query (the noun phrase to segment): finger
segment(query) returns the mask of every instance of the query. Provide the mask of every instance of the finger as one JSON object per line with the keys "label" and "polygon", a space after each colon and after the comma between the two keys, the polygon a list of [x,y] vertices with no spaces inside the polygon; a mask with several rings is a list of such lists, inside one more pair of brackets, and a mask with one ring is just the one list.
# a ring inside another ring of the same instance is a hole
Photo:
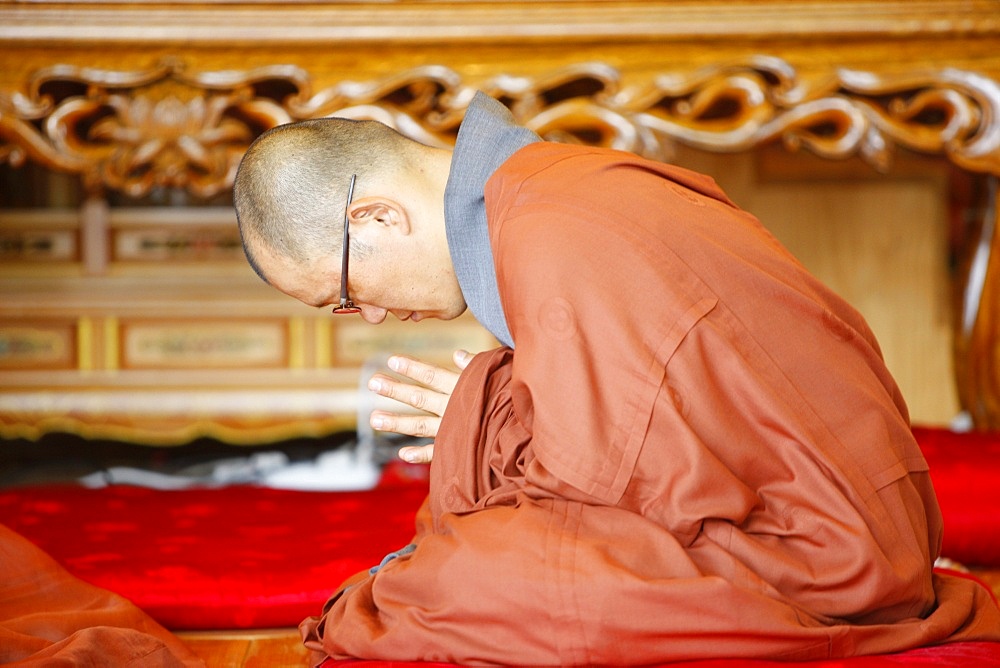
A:
{"label": "finger", "polygon": [[422,362],[402,355],[394,355],[388,359],[388,365],[390,369],[425,386],[449,395],[454,389],[458,379],[458,374],[453,371]]}
{"label": "finger", "polygon": [[460,370],[464,370],[472,360],[475,355],[465,350],[455,350],[453,354],[453,361]]}
{"label": "finger", "polygon": [[382,396],[390,398],[413,407],[439,416],[443,414],[448,402],[448,396],[432,389],[413,385],[409,383],[399,381],[383,374],[376,374],[368,381],[368,388]]}
{"label": "finger", "polygon": [[436,436],[442,419],[436,416],[422,416],[404,415],[379,411],[372,411],[369,421],[372,428],[381,431],[387,431],[411,436],[432,438]]}
{"label": "finger", "polygon": [[409,463],[428,463],[432,461],[433,455],[434,443],[423,446],[409,446],[401,448],[397,454],[400,458]]}

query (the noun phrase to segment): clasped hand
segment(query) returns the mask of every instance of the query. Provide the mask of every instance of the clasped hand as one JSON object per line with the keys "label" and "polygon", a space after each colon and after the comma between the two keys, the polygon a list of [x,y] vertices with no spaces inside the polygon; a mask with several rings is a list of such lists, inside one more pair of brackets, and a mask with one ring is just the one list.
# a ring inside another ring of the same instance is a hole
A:
{"label": "clasped hand", "polygon": [[[388,368],[410,380],[400,380],[378,372],[369,380],[368,388],[379,395],[401,402],[427,413],[426,415],[416,415],[377,410],[373,411],[369,420],[373,429],[413,436],[435,438],[443,416],[458,380],[460,373],[425,363],[403,355],[394,355],[388,359]],[[405,461],[412,463],[429,463],[433,456],[433,443],[423,446],[409,446],[400,449],[399,456]],[[454,352],[453,359],[459,370],[464,370],[475,355],[463,350]]]}

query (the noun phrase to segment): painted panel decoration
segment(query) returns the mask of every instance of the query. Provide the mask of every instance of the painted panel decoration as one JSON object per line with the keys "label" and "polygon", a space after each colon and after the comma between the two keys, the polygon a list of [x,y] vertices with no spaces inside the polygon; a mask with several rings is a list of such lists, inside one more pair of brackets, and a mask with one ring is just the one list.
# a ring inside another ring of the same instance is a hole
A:
{"label": "painted panel decoration", "polygon": [[135,369],[202,368],[279,367],[287,363],[287,332],[281,323],[271,321],[241,322],[192,321],[186,322],[132,322],[123,324],[122,367]]}
{"label": "painted panel decoration", "polygon": [[75,344],[76,344],[75,330],[72,323],[58,324],[0,323],[0,369],[70,369],[76,364]]}
{"label": "painted panel decoration", "polygon": [[498,345],[493,337],[473,320],[467,318],[445,324],[429,322],[417,324],[393,321],[387,321],[376,327],[360,321],[340,324],[333,331],[335,356],[341,365],[358,365],[390,353],[403,353],[412,355],[420,359],[450,365],[453,351],[463,349],[478,352]]}

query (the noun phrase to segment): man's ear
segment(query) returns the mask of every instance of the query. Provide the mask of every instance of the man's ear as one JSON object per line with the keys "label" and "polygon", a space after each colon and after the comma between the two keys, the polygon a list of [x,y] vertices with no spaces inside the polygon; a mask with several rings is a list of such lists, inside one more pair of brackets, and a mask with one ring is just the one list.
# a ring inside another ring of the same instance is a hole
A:
{"label": "man's ear", "polygon": [[396,201],[381,197],[365,197],[353,201],[349,209],[348,214],[352,224],[366,224],[371,223],[388,228],[393,228],[404,234],[410,234],[410,221],[405,208]]}

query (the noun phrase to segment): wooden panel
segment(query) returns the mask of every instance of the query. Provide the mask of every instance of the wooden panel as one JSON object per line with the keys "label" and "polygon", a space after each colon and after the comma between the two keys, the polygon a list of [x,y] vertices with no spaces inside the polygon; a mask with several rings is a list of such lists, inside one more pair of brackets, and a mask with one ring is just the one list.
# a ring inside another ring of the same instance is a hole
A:
{"label": "wooden panel", "polygon": [[257,631],[181,632],[177,635],[209,666],[219,666],[253,668],[297,668],[308,664],[308,652],[302,643],[300,633],[295,629],[274,629]]}
{"label": "wooden panel", "polygon": [[110,211],[111,263],[215,263],[246,263],[243,252],[233,210],[228,207],[185,207],[182,215],[169,207],[117,208]]}
{"label": "wooden panel", "polygon": [[865,317],[880,342],[888,364],[917,422],[928,424],[948,424],[960,411],[954,379],[952,290],[955,279],[951,269],[948,211],[949,185],[943,163],[910,160],[898,168],[898,175],[881,175],[860,162],[833,162],[771,151],[723,156],[682,150],[676,161],[713,176],[740,206],[754,213],[812,273],[855,306]]}
{"label": "wooden panel", "polygon": [[0,231],[0,261],[9,262],[64,262],[73,261],[78,258],[78,246],[76,233],[70,230],[48,229],[43,228],[39,229],[7,229]]}
{"label": "wooden panel", "polygon": [[11,211],[0,211],[0,266],[7,267],[18,264],[27,265],[32,273],[49,264],[61,265],[76,262],[80,259],[78,214],[73,210]]}
{"label": "wooden panel", "polygon": [[72,321],[55,322],[43,321],[20,320],[0,323],[0,369],[70,369],[75,367],[77,358],[76,343],[76,329]]}
{"label": "wooden panel", "polygon": [[360,365],[373,358],[394,353],[406,353],[428,361],[451,366],[452,352],[460,348],[477,352],[497,346],[497,341],[475,321],[467,317],[457,322],[443,323],[424,321],[415,324],[395,321],[388,321],[374,328],[366,323],[355,320],[340,324],[333,333],[336,358],[341,365]]}
{"label": "wooden panel", "polygon": [[[0,371],[0,434],[35,433],[67,425],[40,408],[59,405],[76,430],[113,429],[160,442],[206,429],[237,440],[255,437],[228,408],[240,404],[239,389],[299,406],[297,423],[285,412],[271,417],[287,434],[352,422],[351,401],[341,402],[335,419],[301,397],[329,383],[336,392],[354,392],[359,364],[389,348],[445,357],[450,346],[485,348],[489,336],[469,322],[368,329],[303,307],[263,285],[242,260],[227,199],[236,164],[252,137],[277,123],[332,114],[377,118],[424,142],[448,147],[474,88],[507,102],[518,119],[549,139],[611,146],[712,171],[736,199],[766,222],[812,269],[861,308],[872,323],[919,422],[945,423],[958,408],[952,376],[959,381],[961,404],[981,425],[1000,424],[1000,315],[991,304],[998,238],[985,224],[956,260],[941,203],[948,189],[936,168],[911,170],[902,152],[934,155],[970,174],[1000,174],[1000,17],[992,0],[891,1],[825,0],[454,2],[234,2],[0,2],[0,210],[0,312],[0,324],[71,320],[73,358],[47,375],[30,360]],[[196,353],[212,336],[187,336],[188,361],[133,349],[146,321],[169,328],[206,320],[254,322],[271,338],[262,357]],[[810,154],[825,159],[820,170],[792,161],[739,157],[752,151]],[[152,415],[145,401],[163,390],[193,412]],[[107,413],[122,395],[133,402],[127,416]],[[194,398],[219,410],[216,416],[199,413]],[[246,370],[241,388],[225,380]],[[10,212],[44,204],[55,211]]]}
{"label": "wooden panel", "polygon": [[197,368],[204,369],[287,367],[289,348],[287,329],[281,322],[242,320],[217,320],[203,319],[183,321],[130,321],[123,323],[122,367],[134,369]]}

